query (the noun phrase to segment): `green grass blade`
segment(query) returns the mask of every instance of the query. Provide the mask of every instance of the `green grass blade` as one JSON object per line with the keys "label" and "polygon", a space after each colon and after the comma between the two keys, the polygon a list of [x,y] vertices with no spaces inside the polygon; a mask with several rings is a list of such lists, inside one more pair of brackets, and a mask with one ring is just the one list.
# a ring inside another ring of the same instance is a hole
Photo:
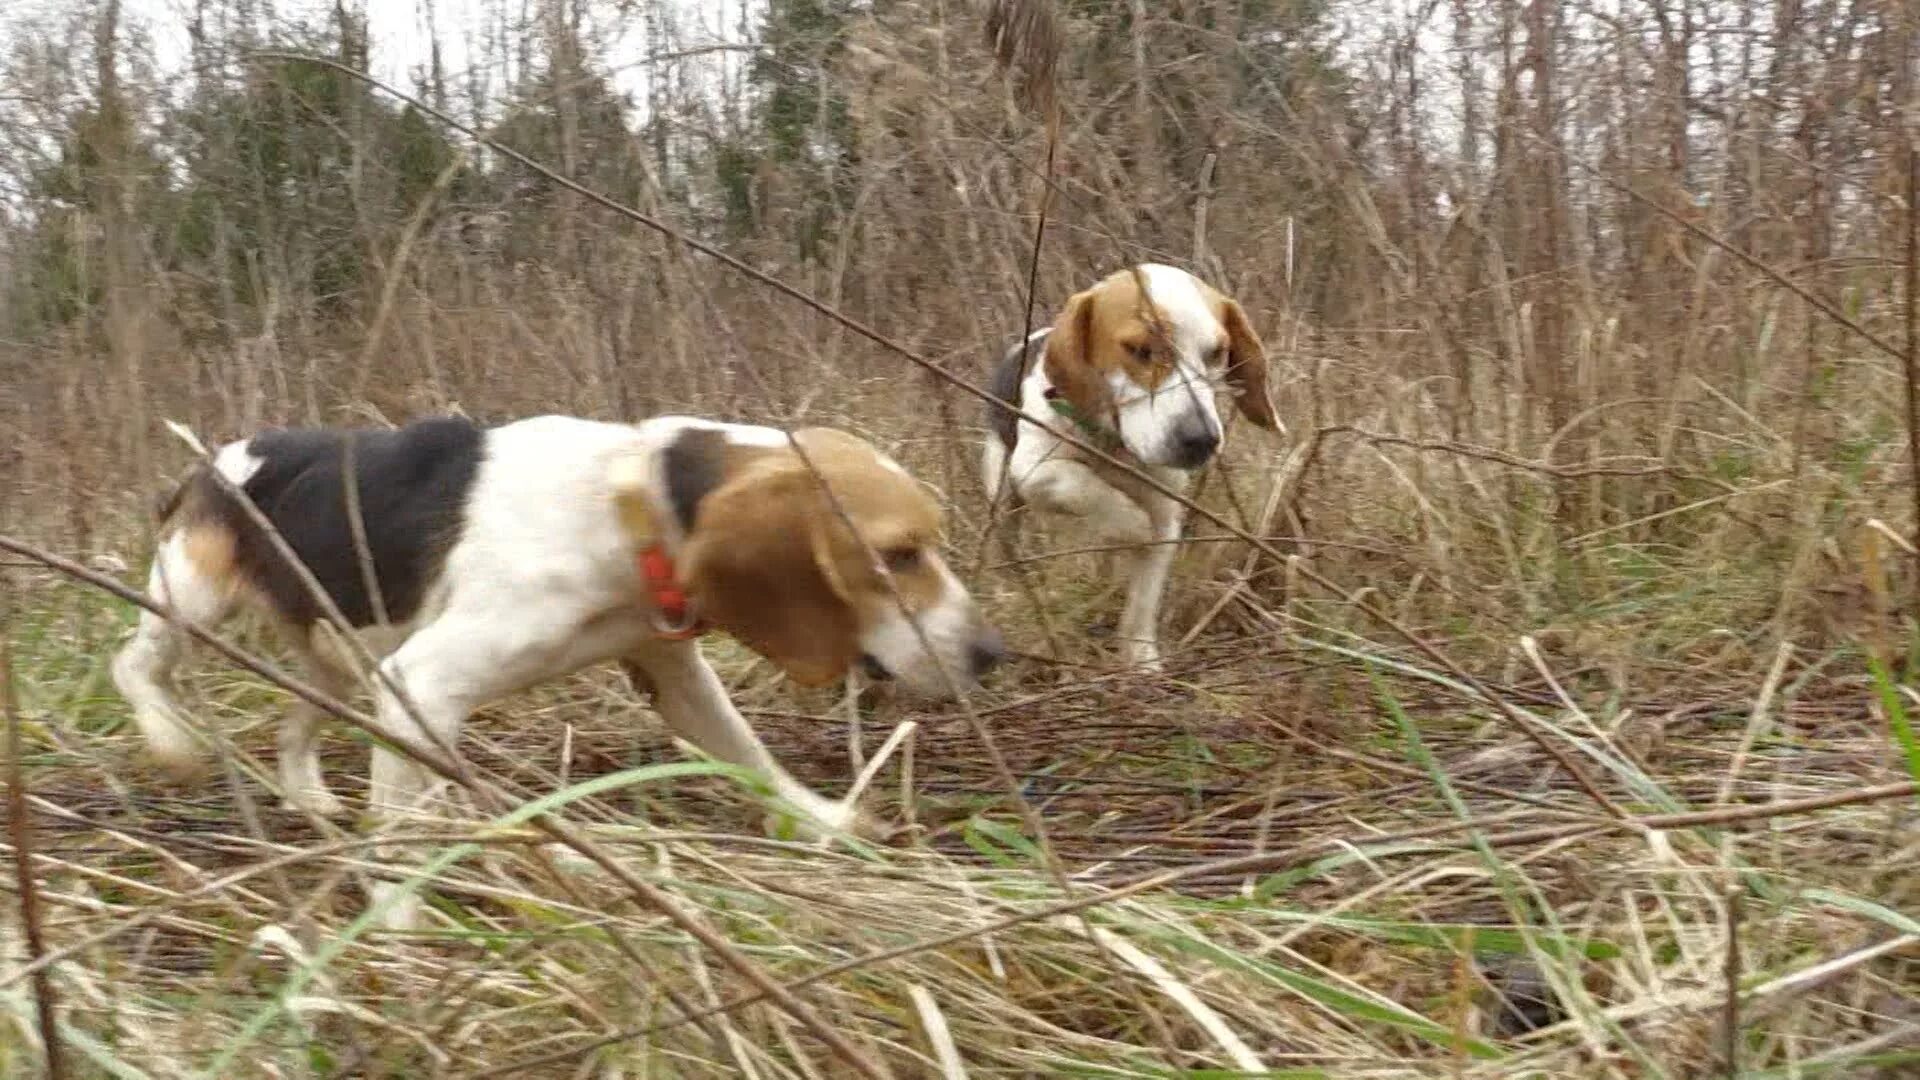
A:
{"label": "green grass blade", "polygon": [[1788,1066],[1743,1073],[1742,1080],[1805,1080],[1832,1075],[1847,1077],[1863,1075],[1867,1069],[1884,1069],[1882,1075],[1894,1076],[1893,1066],[1920,1065],[1920,1050],[1903,1050],[1852,1056],[1840,1055]]}
{"label": "green grass blade", "polygon": [[1819,902],[1873,920],[1905,934],[1920,935],[1920,920],[1873,901],[1823,888],[1810,888],[1801,893],[1802,898]]}
{"label": "green grass blade", "polygon": [[1875,687],[1891,728],[1896,744],[1902,749],[1910,775],[1920,782],[1920,737],[1917,737],[1899,691],[1882,661],[1876,656],[1869,656],[1868,663]]}
{"label": "green grass blade", "polygon": [[1130,927],[1130,934],[1155,939],[1178,951],[1198,956],[1222,967],[1242,972],[1286,989],[1354,1021],[1387,1026],[1442,1047],[1462,1046],[1474,1057],[1494,1060],[1505,1055],[1497,1046],[1474,1038],[1461,1039],[1455,1030],[1398,1004],[1371,998],[1265,959],[1258,959],[1189,933],[1151,927]]}

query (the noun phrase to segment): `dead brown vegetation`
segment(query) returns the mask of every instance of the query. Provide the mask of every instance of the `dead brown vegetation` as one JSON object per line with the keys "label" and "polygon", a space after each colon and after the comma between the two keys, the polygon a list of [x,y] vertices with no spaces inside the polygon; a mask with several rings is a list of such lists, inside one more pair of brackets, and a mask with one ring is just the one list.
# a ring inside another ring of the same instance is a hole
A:
{"label": "dead brown vegetation", "polygon": [[[823,852],[760,836],[758,802],[724,777],[638,775],[569,803],[563,814],[833,1022],[864,1058],[900,1075],[1165,1075],[1204,1067],[1334,1076],[1895,1076],[1914,1062],[1916,891],[1909,741],[1913,504],[1903,377],[1910,337],[1913,15],[1902,5],[1700,0],[1399,5],[1057,4],[1058,59],[1013,3],[997,42],[967,5],[899,0],[869,5],[794,5],[722,48],[666,6],[541,3],[473,56],[489,95],[433,56],[418,93],[539,161],[741,258],[975,384],[1028,317],[1127,260],[1179,261],[1240,298],[1266,340],[1289,441],[1242,428],[1199,501],[1285,556],[1280,561],[1203,522],[1181,562],[1164,680],[1105,670],[1098,556],[1073,537],[1031,538],[1016,567],[988,557],[973,578],[1030,657],[974,706],[1046,829],[1034,836],[963,715],[795,693],[723,642],[714,654],[777,750],[805,780],[838,791],[901,719],[921,727],[873,783],[879,809],[922,830],[885,852]],[[242,3],[192,4],[189,80],[162,103],[141,24],[106,0],[17,26],[0,84],[6,330],[0,349],[0,530],[101,565],[140,562],[151,496],[188,459],[161,421],[224,438],[270,422],[394,421],[448,407],[493,419],[556,410],[610,418],[671,411],[850,426],[883,442],[949,497],[963,566],[983,544],[976,402],[842,325],[463,143],[422,141],[382,99],[246,50],[281,45],[365,67],[369,42],[346,4],[305,37]],[[224,749],[222,783],[185,793],[144,774],[102,669],[126,611],[10,556],[1,562],[50,974],[72,1069],[188,1076],[221,1062],[277,1075],[841,1075],[846,1064],[787,1011],[745,999],[752,985],[613,885],[559,881],[518,853],[522,833],[460,812],[422,846],[479,845],[433,880],[458,920],[426,940],[358,935],[364,838],[271,810],[270,723],[284,696],[253,677],[213,669],[193,686]],[[678,756],[616,677],[592,672],[475,719],[475,773],[526,800]],[[0,1060],[25,1071],[38,1059],[22,937],[7,923]],[[605,92],[611,13],[640,18],[650,81],[631,112]],[[260,131],[304,132],[326,169],[268,174]],[[1778,804],[1791,815],[1602,828],[1612,806],[1635,819]],[[1496,991],[1530,984],[1554,1004],[1535,1031],[1501,1015]],[[1482,685],[1478,694],[1374,616],[1385,615]],[[1037,210],[1051,187],[1035,297],[1027,295]],[[328,768],[360,777],[366,749],[341,738]],[[1594,800],[1522,728],[1592,774]]]}

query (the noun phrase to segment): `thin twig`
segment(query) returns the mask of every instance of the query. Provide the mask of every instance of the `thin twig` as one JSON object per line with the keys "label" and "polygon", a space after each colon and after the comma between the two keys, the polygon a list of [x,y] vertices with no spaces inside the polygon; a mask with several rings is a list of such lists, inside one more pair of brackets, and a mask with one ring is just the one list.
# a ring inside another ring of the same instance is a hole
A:
{"label": "thin twig", "polygon": [[[989,565],[983,568],[990,571],[1039,562],[1091,554],[1106,554],[1162,546],[1180,546],[1242,542],[1238,536],[1182,536],[1177,538],[1088,545],[1044,551]],[[1310,543],[1327,548],[1357,552],[1389,558],[1406,558],[1404,553],[1370,545],[1313,539],[1305,536],[1274,534],[1261,537],[1270,542],[1303,544]]]}
{"label": "thin twig", "polygon": [[[1900,135],[1907,168],[1907,187],[1904,213],[1907,246],[1903,295],[1904,319],[1904,380],[1910,475],[1909,481],[1913,503],[1915,536],[1920,538],[1920,204],[1920,147],[1916,147],[1914,125],[1920,121],[1913,111],[1920,106],[1914,79],[1916,25],[1920,20],[1910,4],[1903,4],[1904,44],[1900,69],[1905,87]],[[1920,621],[1920,589],[1913,597],[1915,619]]]}
{"label": "thin twig", "polygon": [[[1019,345],[1020,364],[1015,393],[1018,404],[1033,357],[1033,323],[1037,302],[1039,265],[1051,208],[1057,189],[1054,178],[1062,117],[1053,83],[1059,45],[1058,22],[1050,5],[995,1],[986,14],[986,28],[998,62],[1004,70],[1023,64],[1023,96],[1042,110],[1045,123],[1045,146],[1038,211],[1028,261]],[[1013,460],[1010,446],[997,486],[989,494],[989,505],[972,573],[978,578],[991,543],[1004,525],[1003,513],[1014,500]],[[1021,568],[1015,578],[1036,616],[1051,657],[1063,655],[1050,614],[1030,576]],[[1017,551],[1017,521],[1009,544],[1009,553]],[[1021,422],[1017,409],[1013,423],[1016,444]],[[990,429],[987,438],[997,437]]]}
{"label": "thin twig", "polygon": [[1727,1080],[1738,1080],[1740,1028],[1739,1000],[1740,980],[1742,966],[1739,935],[1745,886],[1736,882],[1726,892],[1726,953],[1724,969],[1725,995],[1723,1018],[1724,1057]]}
{"label": "thin twig", "polygon": [[390,624],[377,569],[371,552],[362,511],[356,459],[357,433],[349,430],[344,438],[342,448],[342,477],[350,534],[363,582],[363,586],[367,591],[376,625],[386,629]]}
{"label": "thin twig", "polygon": [[1726,491],[1736,491],[1732,486],[1713,478],[1684,473],[1666,465],[1633,466],[1596,464],[1581,466],[1556,466],[1544,461],[1525,458],[1493,448],[1446,441],[1421,440],[1394,434],[1375,431],[1348,424],[1337,424],[1319,428],[1319,435],[1349,434],[1371,443],[1400,446],[1420,451],[1444,453],[1492,462],[1561,479],[1576,479],[1600,476],[1667,476],[1710,484]]}
{"label": "thin twig", "polygon": [[987,42],[1001,71],[1014,80],[1016,92],[1023,103],[1051,119],[1058,116],[1057,72],[1064,36],[1054,4],[1047,0],[987,0],[983,16]]}
{"label": "thin twig", "polygon": [[[37,965],[46,952],[37,881],[33,866],[33,842],[28,806],[20,712],[14,692],[10,626],[6,625],[7,612],[0,608],[0,710],[4,710],[7,728],[8,807],[21,921],[25,936],[29,962]],[[47,1076],[52,1080],[64,1080],[67,1074],[57,1022],[57,996],[48,967],[40,966],[31,977]]]}
{"label": "thin twig", "polygon": [[[1042,188],[1034,236],[1029,255],[1020,346],[1020,372],[1015,384],[1017,397],[1021,395],[1033,356],[1033,321],[1037,299],[1037,282],[1041,252],[1055,187],[1047,182]],[[1014,498],[1013,457],[1009,446],[1005,465],[995,489],[991,492],[987,518],[981,533],[972,576],[979,577],[990,545],[1001,528],[1016,530],[1009,538],[1016,542],[1008,545],[1010,551],[1017,550],[1018,521],[1008,526],[1004,521],[1004,512]],[[1016,574],[1017,581],[1038,620],[1050,654],[1055,657],[1063,655],[1051,617],[1030,576],[1023,571]],[[1045,175],[1051,179],[1058,142],[1058,119],[1056,113],[1050,115],[1045,156]],[[1021,420],[1016,416],[1014,427],[1017,439]],[[1021,566],[1016,559],[1006,561],[1008,565]],[[998,437],[990,430],[987,438]]]}

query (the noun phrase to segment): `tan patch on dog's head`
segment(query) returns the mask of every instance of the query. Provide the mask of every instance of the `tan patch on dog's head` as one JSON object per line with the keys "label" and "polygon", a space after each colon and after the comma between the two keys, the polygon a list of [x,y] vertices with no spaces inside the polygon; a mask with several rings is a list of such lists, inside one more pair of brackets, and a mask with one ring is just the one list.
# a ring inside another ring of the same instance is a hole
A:
{"label": "tan patch on dog's head", "polygon": [[724,453],[723,479],[702,498],[680,557],[687,587],[704,618],[771,660],[802,685],[822,685],[843,676],[861,657],[863,635],[895,608],[895,599],[868,553],[869,547],[884,562],[909,612],[935,604],[944,587],[938,551],[943,512],[928,490],[860,439],[839,431],[813,427],[793,434],[805,458],[792,448],[731,447]]}
{"label": "tan patch on dog's head", "polygon": [[1174,361],[1162,318],[1148,308],[1135,273],[1123,269],[1069,299],[1046,342],[1045,370],[1050,381],[1077,408],[1097,415],[1111,408],[1110,380],[1117,373],[1149,392],[1157,388],[1173,373]]}
{"label": "tan patch on dog's head", "polygon": [[[1145,274],[1132,268],[1119,271],[1068,300],[1046,343],[1045,369],[1049,379],[1075,407],[1100,417],[1113,407],[1111,386],[1116,375],[1149,392],[1159,389],[1176,371],[1173,318],[1160,301],[1148,302]],[[1217,324],[1217,337],[1197,342],[1199,362],[1209,369],[1222,368],[1235,393],[1237,405],[1249,421],[1263,428],[1277,429],[1280,424],[1267,392],[1265,349],[1240,304],[1197,278],[1191,278]]]}

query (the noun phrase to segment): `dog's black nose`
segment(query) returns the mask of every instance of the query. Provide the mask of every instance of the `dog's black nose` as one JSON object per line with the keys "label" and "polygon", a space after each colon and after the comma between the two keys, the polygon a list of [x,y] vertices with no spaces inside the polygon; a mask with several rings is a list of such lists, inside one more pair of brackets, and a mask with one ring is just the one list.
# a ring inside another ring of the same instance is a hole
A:
{"label": "dog's black nose", "polygon": [[1006,659],[1006,649],[1003,640],[997,631],[990,630],[985,637],[975,641],[969,649],[969,658],[972,675],[977,679],[984,676]]}
{"label": "dog's black nose", "polygon": [[1219,447],[1220,437],[1211,427],[1202,426],[1191,429],[1184,429],[1176,435],[1174,447],[1174,463],[1178,468],[1187,469],[1197,468],[1209,461]]}

